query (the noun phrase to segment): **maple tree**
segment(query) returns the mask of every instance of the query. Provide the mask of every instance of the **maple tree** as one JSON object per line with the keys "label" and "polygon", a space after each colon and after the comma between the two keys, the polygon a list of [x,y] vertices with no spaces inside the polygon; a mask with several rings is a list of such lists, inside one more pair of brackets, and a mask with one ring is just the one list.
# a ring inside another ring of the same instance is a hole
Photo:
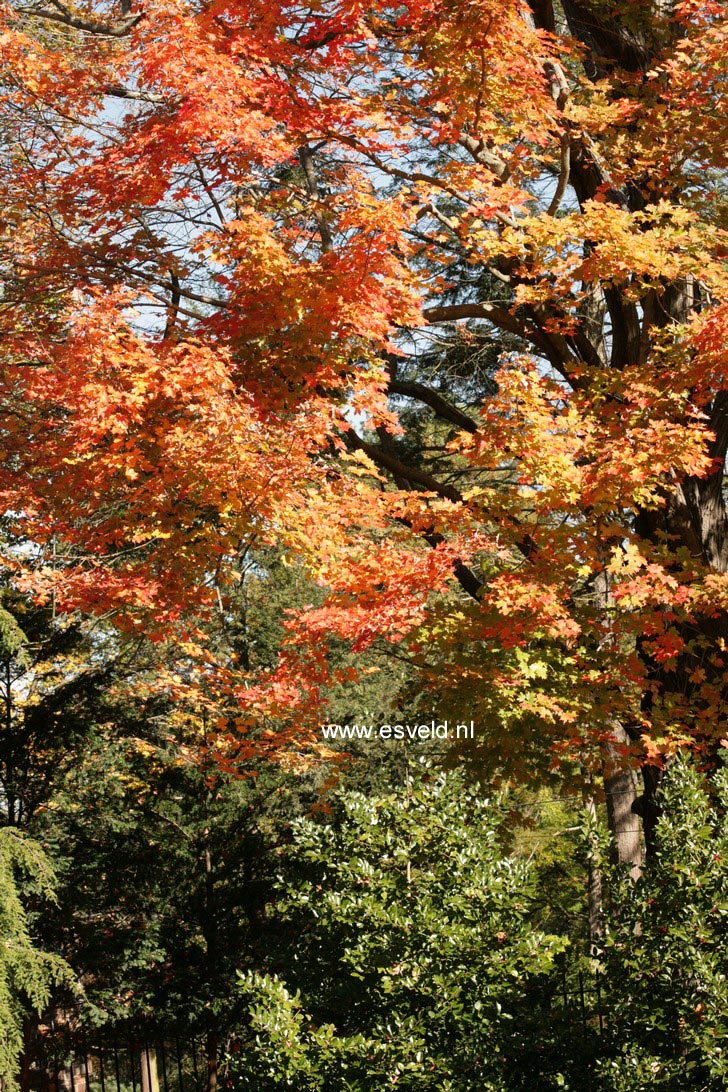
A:
{"label": "maple tree", "polygon": [[[251,746],[279,748],[317,722],[319,688],[328,678],[324,636],[335,633],[361,650],[376,639],[404,645],[440,708],[468,705],[485,748],[495,743],[508,770],[604,761],[623,859],[637,860],[630,779],[609,776],[630,753],[640,762],[645,789],[640,807],[650,842],[663,761],[682,743],[717,746],[725,704],[728,531],[722,485],[726,445],[725,12],[718,2],[563,0],[461,2],[322,0],[312,3],[154,0],[138,5],[108,3],[5,5],[2,14],[2,228],[3,498],[10,541],[5,557],[18,587],[70,609],[112,616],[122,631],[148,631],[198,659],[197,689],[224,695],[227,722],[243,732],[261,721],[277,728]],[[224,606],[246,550],[271,543],[302,558],[331,594],[325,605],[302,615],[278,670],[255,678],[206,651],[197,619]],[[427,375],[419,368],[422,349],[457,323],[461,378],[488,345],[501,355],[495,391],[479,405],[452,375],[447,352]],[[440,422],[429,461],[410,445],[396,405],[422,406]]]}

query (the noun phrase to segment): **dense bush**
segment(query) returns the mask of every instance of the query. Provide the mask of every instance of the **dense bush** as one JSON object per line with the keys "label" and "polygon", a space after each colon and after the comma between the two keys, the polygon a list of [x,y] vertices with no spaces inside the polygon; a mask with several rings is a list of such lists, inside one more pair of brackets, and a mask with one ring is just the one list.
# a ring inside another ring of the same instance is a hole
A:
{"label": "dense bush", "polygon": [[[291,1088],[304,1092],[361,1092],[388,1087],[476,1092],[567,1089],[577,1092],[646,1092],[655,1088],[685,1092],[718,1092],[728,1084],[728,825],[728,775],[720,772],[710,784],[688,762],[680,761],[665,780],[656,850],[636,883],[627,870],[605,865],[607,898],[598,961],[591,964],[591,986],[599,984],[598,1000],[581,1009],[561,1006],[560,955],[570,942],[536,928],[541,863],[504,854],[500,837],[504,799],[484,799],[457,777],[423,773],[409,793],[371,797],[342,792],[326,822],[305,819],[296,823],[273,916],[285,939],[278,961],[241,979],[249,1005],[250,1029],[229,1061],[235,1090]],[[572,964],[581,939],[572,935]]]}
{"label": "dense bush", "polygon": [[535,893],[536,872],[524,861],[504,855],[497,834],[503,819],[503,800],[478,796],[457,776],[434,775],[425,771],[407,793],[370,797],[348,792],[339,796],[327,823],[305,818],[296,823],[275,917],[289,932],[281,974],[248,974],[241,983],[249,997],[252,1035],[230,1059],[235,1089],[364,1090],[389,1088],[446,1090],[501,1089],[519,1067],[530,1088],[537,1087],[540,1065],[532,1021],[548,1002],[549,974],[566,941],[533,929],[528,916]]}
{"label": "dense bush", "polygon": [[636,884],[625,874],[614,874],[603,960],[607,988],[606,1057],[599,1066],[600,1087],[607,1092],[637,1092],[666,1088],[678,1092],[720,1092],[728,1085],[728,825],[728,775],[724,769],[708,784],[688,761],[676,762],[664,783],[656,851]]}

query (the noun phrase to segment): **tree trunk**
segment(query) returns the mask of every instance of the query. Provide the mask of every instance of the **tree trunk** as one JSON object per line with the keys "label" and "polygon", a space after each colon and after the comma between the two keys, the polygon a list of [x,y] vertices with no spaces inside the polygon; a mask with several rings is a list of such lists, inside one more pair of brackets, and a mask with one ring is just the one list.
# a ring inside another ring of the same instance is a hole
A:
{"label": "tree trunk", "polygon": [[22,1026],[23,1042],[23,1047],[19,1062],[18,1083],[19,1092],[31,1092],[31,1066],[33,1050],[33,1033],[35,1029],[35,1021],[30,1017],[26,1016],[23,1020]]}
{"label": "tree trunk", "polygon": [[594,798],[592,777],[587,765],[582,765],[582,772],[584,787],[583,803],[590,822],[590,845],[588,857],[588,873],[587,880],[589,951],[592,958],[597,958],[600,940],[603,930],[603,878],[599,855],[596,802]]}
{"label": "tree trunk", "polygon": [[612,729],[613,743],[606,745],[603,765],[605,794],[609,827],[612,837],[615,857],[618,864],[629,865],[634,879],[640,875],[643,861],[642,841],[638,813],[638,797],[633,769],[625,761],[619,750],[629,744],[629,738],[623,726],[615,722]]}
{"label": "tree trunk", "polygon": [[207,1092],[216,1092],[218,1084],[218,1041],[215,1029],[209,1029],[206,1036],[207,1079]]}

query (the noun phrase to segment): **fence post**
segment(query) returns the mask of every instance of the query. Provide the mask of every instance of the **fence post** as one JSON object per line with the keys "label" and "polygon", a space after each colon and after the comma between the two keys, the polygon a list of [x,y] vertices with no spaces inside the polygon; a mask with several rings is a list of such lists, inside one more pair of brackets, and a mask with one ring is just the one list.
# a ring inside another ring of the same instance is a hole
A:
{"label": "fence post", "polygon": [[156,1050],[152,1048],[146,1047],[140,1053],[141,1087],[142,1092],[160,1092],[157,1067]]}

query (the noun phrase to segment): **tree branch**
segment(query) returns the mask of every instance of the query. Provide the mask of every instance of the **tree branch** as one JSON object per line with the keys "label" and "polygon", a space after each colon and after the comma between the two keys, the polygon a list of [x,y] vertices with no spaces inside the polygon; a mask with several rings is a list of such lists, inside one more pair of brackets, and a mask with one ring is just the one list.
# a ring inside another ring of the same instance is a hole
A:
{"label": "tree branch", "polygon": [[401,462],[397,457],[384,451],[380,448],[361,439],[354,431],[350,430],[344,437],[347,446],[362,451],[376,463],[400,479],[408,483],[414,483],[426,490],[434,493],[457,504],[464,503],[462,494],[452,486],[446,485],[438,481],[425,472]]}
{"label": "tree branch", "polygon": [[298,148],[299,159],[304,172],[307,188],[312,199],[315,204],[313,214],[321,241],[321,249],[324,254],[333,252],[334,247],[332,235],[325,216],[321,208],[321,200],[316,170],[311,149],[307,143]]}
{"label": "tree branch", "polygon": [[427,308],[423,312],[423,317],[430,323],[448,322],[469,318],[481,318],[528,341],[542,352],[557,368],[564,367],[565,361],[548,336],[542,331],[522,322],[506,309],[487,302],[482,303],[451,305]]}
{"label": "tree branch", "polygon": [[145,12],[140,12],[116,24],[112,24],[92,21],[79,18],[64,10],[58,11],[49,11],[45,9],[17,8],[16,12],[38,19],[55,22],[98,36],[118,38],[128,35],[131,31],[145,16]]}
{"label": "tree branch", "polygon": [[555,216],[565,195],[568,186],[570,175],[570,164],[571,136],[567,128],[561,136],[560,172],[556,189],[547,211],[547,215],[551,216]]}
{"label": "tree branch", "polygon": [[104,93],[108,96],[123,99],[146,102],[157,105],[172,101],[161,95],[150,92],[139,91],[127,88],[121,85],[109,85],[104,89]]}
{"label": "tree branch", "polygon": [[466,414],[451,403],[435,390],[421,383],[414,381],[406,381],[393,378],[389,384],[389,390],[392,394],[396,394],[417,400],[427,405],[440,417],[451,422],[459,428],[472,434],[477,432],[478,425]]}

